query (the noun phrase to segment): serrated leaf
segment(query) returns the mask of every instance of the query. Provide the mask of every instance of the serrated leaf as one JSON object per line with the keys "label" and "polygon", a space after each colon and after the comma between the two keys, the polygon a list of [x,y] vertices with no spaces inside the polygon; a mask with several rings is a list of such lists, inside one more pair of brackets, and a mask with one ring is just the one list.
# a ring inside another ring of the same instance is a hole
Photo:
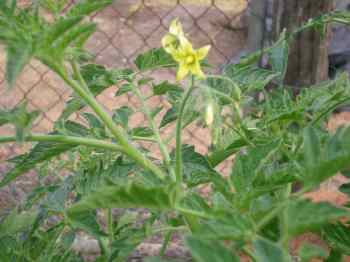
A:
{"label": "serrated leaf", "polygon": [[288,255],[289,254],[285,254],[281,246],[267,239],[261,238],[259,238],[253,241],[253,245],[255,250],[255,256],[257,257],[259,262],[268,262],[272,261],[289,262],[291,261]]}
{"label": "serrated leaf", "polygon": [[150,137],[154,135],[154,134],[153,130],[147,127],[135,127],[137,128],[133,128],[130,133],[131,136],[144,137]]}
{"label": "serrated leaf", "polygon": [[[83,78],[87,84],[91,92],[95,97],[102,93],[105,90],[114,84],[121,80],[128,79],[132,72],[130,69],[107,70],[104,66],[95,64],[88,64],[81,67],[81,73]],[[78,98],[72,98],[67,104],[64,110],[59,119],[67,119],[70,115],[79,110],[83,108],[85,104],[82,99]]]}
{"label": "serrated leaf", "polygon": [[328,203],[313,203],[309,201],[304,200],[302,201],[292,201],[288,207],[288,217],[293,219],[289,220],[288,228],[290,236],[295,236],[302,233],[320,229],[321,227],[329,222],[334,221],[343,217],[350,217],[350,211],[343,208],[339,208],[332,205]]}
{"label": "serrated leaf", "polygon": [[319,138],[314,128],[310,127],[305,128],[304,143],[304,154],[305,162],[307,169],[311,171],[313,167],[319,165],[320,162],[321,146]]}
{"label": "serrated leaf", "polygon": [[133,109],[127,106],[123,106],[114,111],[113,117],[112,117],[114,121],[115,122],[120,125],[124,127],[124,128],[128,128],[129,117],[134,113]]}
{"label": "serrated leaf", "polygon": [[131,182],[125,185],[103,186],[99,188],[94,192],[86,196],[80,201],[67,210],[67,213],[70,219],[74,220],[78,219],[82,213],[99,208],[146,208],[166,210],[172,208],[174,187],[172,186],[165,186],[151,187]]}
{"label": "serrated leaf", "polygon": [[280,35],[279,39],[274,45],[268,52],[269,56],[269,58],[272,68],[273,71],[280,73],[279,81],[281,85],[282,84],[286,73],[288,64],[289,48],[288,40],[286,38],[286,32],[284,32]]}
{"label": "serrated leaf", "polygon": [[66,16],[70,17],[83,16],[87,16],[104,8],[111,4],[114,1],[112,0],[80,0],[79,2],[74,5],[73,6],[67,13]]}
{"label": "serrated leaf", "polygon": [[80,36],[84,35],[92,35],[92,33],[96,31],[96,24],[92,23],[85,23],[87,24],[80,25],[75,27],[71,30],[65,34],[54,44],[55,52],[58,53],[63,53],[71,44],[76,42],[76,41]]}
{"label": "serrated leaf", "polygon": [[[319,144],[317,148],[315,143],[319,143],[311,138],[305,138],[307,142],[304,148],[304,158],[306,159],[304,163],[305,169],[305,173],[302,178],[305,185],[308,186],[314,186],[328,179],[333,176],[339,172],[348,168],[348,164],[350,160],[350,128],[339,128],[335,135],[330,136],[326,135],[325,142],[321,145]],[[313,154],[311,156],[306,154]],[[311,136],[310,134],[307,136]]]}
{"label": "serrated leaf", "polygon": [[42,42],[43,47],[49,48],[53,46],[54,45],[56,40],[60,39],[63,35],[71,30],[78,24],[82,21],[83,17],[79,16],[80,17],[61,18],[58,20],[53,24],[43,33],[43,37]]}
{"label": "serrated leaf", "polygon": [[178,116],[177,110],[173,107],[169,109],[165,114],[162,119],[159,127],[162,128],[169,124],[173,122],[177,119],[177,114]]}
{"label": "serrated leaf", "polygon": [[167,81],[163,81],[162,83],[155,85],[153,85],[153,94],[158,96],[166,94],[169,91],[177,90],[181,88],[178,85],[172,84],[171,83]]}
{"label": "serrated leaf", "polygon": [[170,54],[168,54],[163,48],[160,48],[156,49],[152,49],[143,54],[140,55],[136,58],[135,63],[138,69],[142,71],[149,70],[151,70],[159,68],[163,68],[176,67],[177,64],[173,59]]}
{"label": "serrated leaf", "polygon": [[339,191],[349,196],[350,196],[350,183],[346,184],[344,184],[340,186]]}
{"label": "serrated leaf", "polygon": [[349,227],[345,225],[340,223],[335,223],[337,224],[329,224],[326,226],[322,228],[322,235],[324,239],[332,249],[339,251],[343,254],[350,255],[350,229]]}
{"label": "serrated leaf", "polygon": [[188,145],[182,146],[183,169],[184,180],[188,187],[194,187],[198,185],[206,183],[211,182],[213,177],[218,175],[216,171],[211,167],[207,159],[207,158],[196,152],[194,146]]}
{"label": "serrated leaf", "polygon": [[301,260],[301,262],[308,262],[312,260],[313,258],[317,258],[319,259],[323,258],[323,259],[328,257],[327,251],[322,248],[319,246],[314,245],[310,244],[305,244],[300,248],[299,252],[299,256]]}
{"label": "serrated leaf", "polygon": [[246,154],[240,153],[235,159],[230,178],[238,193],[242,196],[252,190],[253,190],[253,182],[255,179],[259,168],[264,159],[269,156],[269,154],[274,152],[279,145],[279,141],[274,141],[269,144],[253,148],[250,148]]}
{"label": "serrated leaf", "polygon": [[26,212],[26,211],[19,213],[15,208],[10,214],[1,221],[0,226],[0,235],[1,237],[6,235],[11,236],[12,236],[26,229],[29,229],[30,227],[33,223],[38,213],[30,211]]}
{"label": "serrated leaf", "polygon": [[246,141],[242,139],[237,139],[239,140],[234,141],[228,146],[225,149],[212,152],[208,157],[208,160],[211,166],[214,167],[216,166],[225,160],[232,155],[236,153],[243,147],[247,145],[247,143]]}
{"label": "serrated leaf", "polygon": [[130,83],[125,83],[120,87],[119,87],[115,95],[116,96],[120,96],[129,92],[132,91],[132,84]]}
{"label": "serrated leaf", "polygon": [[[16,157],[14,161],[12,158],[12,162],[16,163],[15,167],[9,171],[1,181],[0,184],[0,188],[8,184],[24,173],[34,168],[38,164],[48,160],[76,147],[76,145],[66,144],[62,143],[46,142],[40,142],[33,147],[29,153]],[[80,135],[80,134],[85,135],[89,132],[83,127],[79,125],[80,129],[78,130],[74,130],[74,133]],[[77,129],[77,124],[73,126]]]}
{"label": "serrated leaf", "polygon": [[189,248],[194,259],[199,262],[239,262],[240,260],[238,256],[233,253],[222,244],[217,241],[208,241],[198,238],[190,237],[186,237],[186,244]]}
{"label": "serrated leaf", "polygon": [[29,62],[33,55],[33,48],[30,43],[22,43],[21,45],[17,45],[9,46],[6,50],[7,57],[6,68],[5,77],[9,86],[12,87],[15,83],[17,78],[24,68],[27,63]]}

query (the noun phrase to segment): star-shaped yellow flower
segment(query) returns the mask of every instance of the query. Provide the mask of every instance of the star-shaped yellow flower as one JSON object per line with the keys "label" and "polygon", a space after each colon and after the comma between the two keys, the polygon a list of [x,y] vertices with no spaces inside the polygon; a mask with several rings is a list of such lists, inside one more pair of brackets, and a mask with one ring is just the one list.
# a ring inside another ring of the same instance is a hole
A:
{"label": "star-shaped yellow flower", "polygon": [[171,54],[175,61],[179,63],[179,68],[177,74],[177,80],[180,81],[182,80],[190,73],[201,78],[206,77],[201,68],[200,62],[207,56],[210,49],[209,45],[196,50],[194,49],[192,45],[187,39],[183,39],[180,45],[177,50],[171,53]]}
{"label": "star-shaped yellow flower", "polygon": [[199,49],[195,50],[189,40],[186,38],[182,28],[182,24],[176,19],[172,21],[169,29],[169,33],[164,36],[162,40],[162,44],[165,51],[172,55],[173,59],[178,62],[179,66],[177,74],[177,80],[180,81],[182,80],[190,73],[203,79],[205,76],[201,68],[200,62],[207,56],[211,46],[205,46]]}

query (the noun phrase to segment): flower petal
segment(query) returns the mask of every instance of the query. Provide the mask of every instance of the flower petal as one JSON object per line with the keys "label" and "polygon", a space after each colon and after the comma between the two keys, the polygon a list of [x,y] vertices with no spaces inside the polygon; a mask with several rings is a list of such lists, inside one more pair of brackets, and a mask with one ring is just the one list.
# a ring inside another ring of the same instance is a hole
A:
{"label": "flower petal", "polygon": [[189,68],[192,74],[200,78],[205,78],[205,74],[204,73],[201,69],[201,67],[199,61],[195,61],[197,62],[195,63],[194,64],[189,67],[191,68]]}
{"label": "flower petal", "polygon": [[188,66],[186,64],[182,63],[180,63],[179,68],[177,72],[177,76],[176,77],[177,81],[180,81],[184,79],[188,74],[190,70]]}
{"label": "flower petal", "polygon": [[184,36],[184,32],[183,31],[181,22],[177,18],[173,20],[170,25],[169,30],[170,33],[178,37],[180,37]]}
{"label": "flower petal", "polygon": [[166,34],[162,39],[161,41],[164,49],[167,53],[171,53],[175,50],[176,44],[177,40],[178,41],[176,37],[170,34]]}
{"label": "flower petal", "polygon": [[208,46],[205,46],[197,50],[196,51],[197,58],[200,60],[202,60],[207,57],[208,54],[210,50],[211,46],[210,45],[206,45]]}

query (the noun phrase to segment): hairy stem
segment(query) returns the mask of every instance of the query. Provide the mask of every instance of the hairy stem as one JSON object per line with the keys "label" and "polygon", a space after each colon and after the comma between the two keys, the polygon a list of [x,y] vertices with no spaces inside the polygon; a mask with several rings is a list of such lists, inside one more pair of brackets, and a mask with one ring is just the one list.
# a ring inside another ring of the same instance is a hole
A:
{"label": "hairy stem", "polygon": [[159,128],[157,126],[148,107],[147,106],[146,102],[140,91],[137,87],[132,84],[131,86],[134,94],[138,99],[141,103],[141,107],[142,111],[145,115],[150,126],[154,134],[154,137],[157,142],[162,155],[164,160],[164,162],[174,181],[176,179],[175,176],[173,168],[171,165],[171,159],[166,146],[161,137]]}
{"label": "hairy stem", "polygon": [[163,171],[149,159],[142,154],[136,147],[132,145],[127,136],[124,132],[124,130],[114,123],[111,117],[105,109],[99,104],[95,98],[91,93],[87,91],[87,86],[83,86],[75,81],[71,79],[64,73],[59,71],[57,72],[64,81],[73,89],[75,93],[85,101],[102,121],[103,121],[107,128],[111,131],[112,135],[116,138],[118,144],[123,148],[123,152],[128,156],[135,161],[144,168],[150,171],[156,175],[161,179],[165,178]]}
{"label": "hairy stem", "polygon": [[194,83],[194,77],[192,76],[191,82],[189,87],[186,91],[182,100],[178,115],[176,126],[176,141],[175,162],[175,166],[176,180],[178,188],[181,187],[183,175],[182,172],[182,141],[182,125],[184,113],[187,102],[191,95],[192,91],[193,91],[195,86]]}
{"label": "hairy stem", "polygon": [[[25,141],[30,142],[53,142],[69,144],[76,145],[82,145],[96,148],[112,150],[117,151],[124,152],[123,148],[117,144],[102,140],[80,137],[61,135],[48,135],[32,134],[34,135],[29,135],[24,138]],[[14,136],[3,136],[1,137],[0,138],[0,143],[5,143],[16,142],[16,137]]]}

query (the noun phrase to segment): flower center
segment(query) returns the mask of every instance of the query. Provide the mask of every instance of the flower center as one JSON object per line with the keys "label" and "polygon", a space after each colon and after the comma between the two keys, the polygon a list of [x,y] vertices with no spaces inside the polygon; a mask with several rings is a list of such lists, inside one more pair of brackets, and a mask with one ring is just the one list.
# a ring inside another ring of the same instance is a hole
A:
{"label": "flower center", "polygon": [[186,64],[192,64],[195,60],[194,56],[192,55],[188,56],[187,55],[185,62],[186,60]]}

